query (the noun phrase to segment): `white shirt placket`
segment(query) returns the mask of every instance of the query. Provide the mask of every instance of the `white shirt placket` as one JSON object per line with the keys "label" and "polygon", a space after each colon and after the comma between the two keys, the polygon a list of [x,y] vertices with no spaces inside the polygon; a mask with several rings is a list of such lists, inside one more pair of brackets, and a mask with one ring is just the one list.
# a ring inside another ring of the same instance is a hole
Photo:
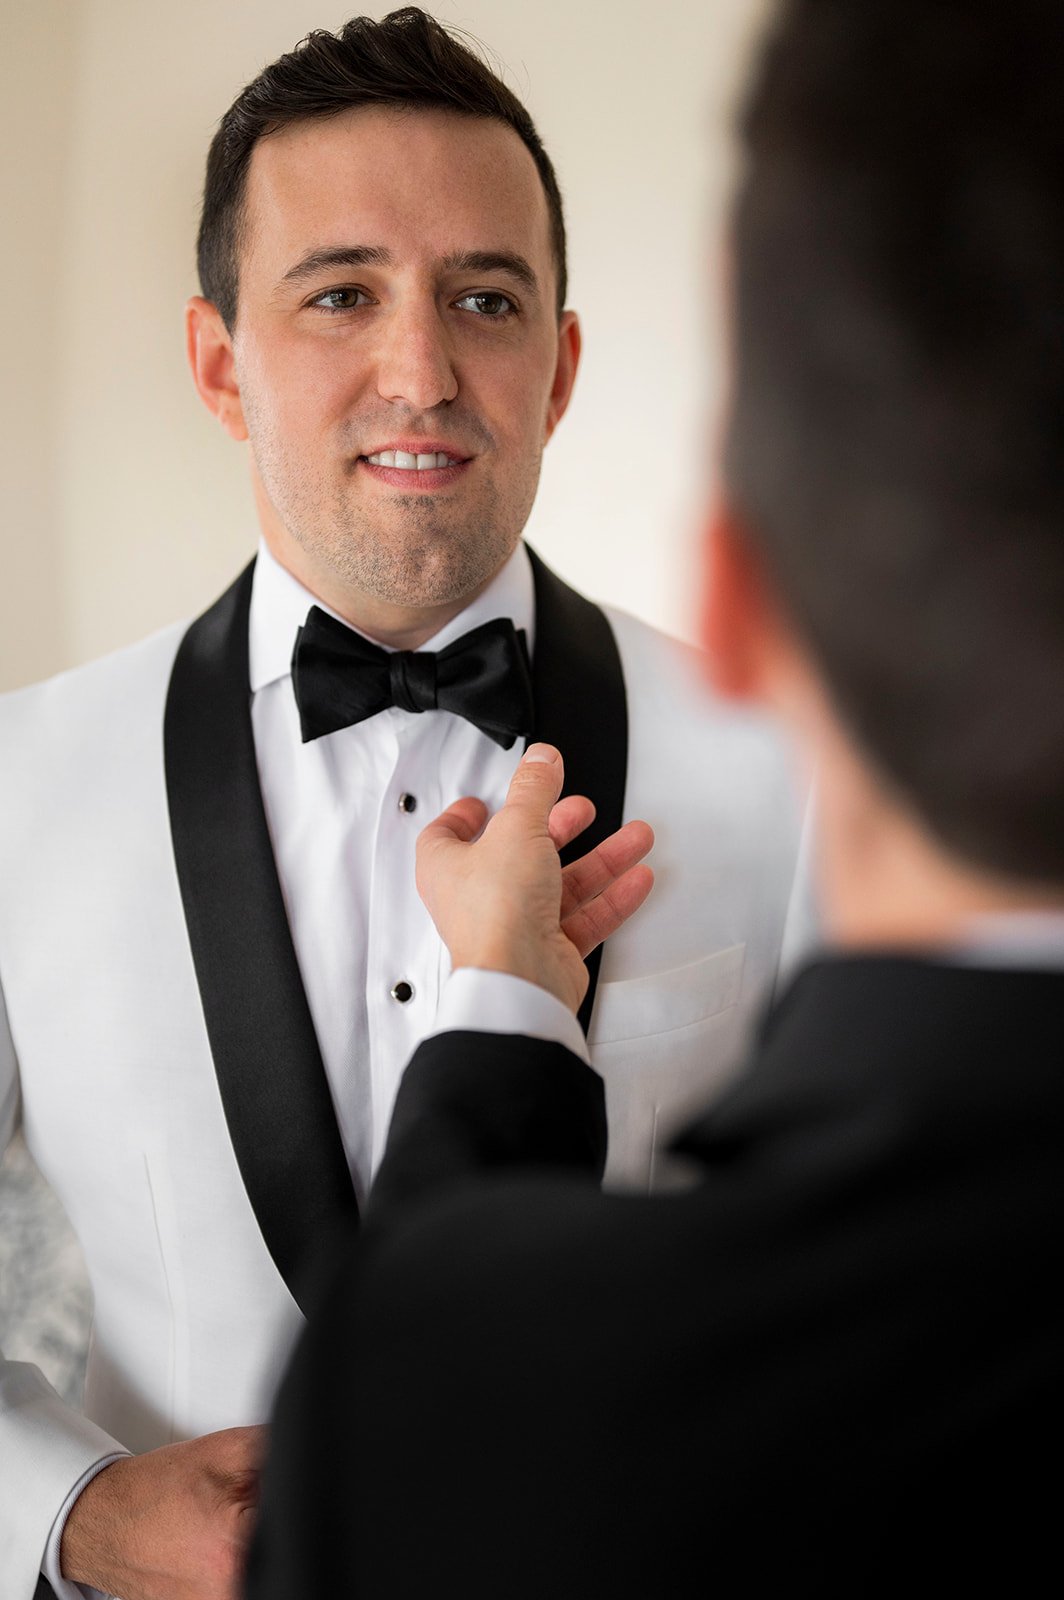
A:
{"label": "white shirt placket", "polygon": [[432,1029],[439,998],[439,943],[416,888],[415,869],[417,833],[443,808],[439,775],[446,716],[418,715],[392,709],[381,716],[394,742],[395,757],[392,772],[382,788],[372,857],[367,972],[367,1016],[373,1115],[372,1167],[375,1171],[384,1149],[394,1100],[403,1068],[419,1041]]}

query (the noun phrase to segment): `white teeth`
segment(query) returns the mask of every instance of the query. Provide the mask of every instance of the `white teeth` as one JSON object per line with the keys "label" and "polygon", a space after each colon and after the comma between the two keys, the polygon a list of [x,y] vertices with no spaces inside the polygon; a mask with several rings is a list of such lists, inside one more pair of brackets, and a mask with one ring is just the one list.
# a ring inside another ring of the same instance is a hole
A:
{"label": "white teeth", "polygon": [[378,466],[408,470],[426,471],[455,465],[456,461],[443,452],[434,452],[413,454],[408,452],[386,450],[367,457],[368,462]]}

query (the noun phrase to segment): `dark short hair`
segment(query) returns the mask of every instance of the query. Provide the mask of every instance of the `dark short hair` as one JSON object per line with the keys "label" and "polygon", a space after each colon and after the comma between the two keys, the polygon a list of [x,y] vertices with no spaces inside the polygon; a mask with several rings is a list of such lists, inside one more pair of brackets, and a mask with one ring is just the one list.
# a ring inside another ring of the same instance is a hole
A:
{"label": "dark short hair", "polygon": [[318,29],[264,70],[244,89],[224,116],[210,145],[197,249],[201,293],[214,303],[230,331],[236,322],[246,183],[252,153],[259,140],[290,124],[369,105],[435,108],[499,121],[514,129],[534,159],[547,199],[552,249],[556,266],[558,314],[564,307],[567,284],[565,228],[561,195],[555,173],[528,111],[487,64],[453,32],[417,7],[405,7],[377,22],[365,16],[351,19],[335,34]]}
{"label": "dark short hair", "polygon": [[1056,0],[1012,0],[1005,6],[972,5],[963,0],[791,0],[764,57],[743,119],[746,168],[735,211],[736,375],[725,445],[725,491],[821,671],[850,735],[940,840],[964,859],[1007,875],[1064,884],[1064,61],[1064,7]]}

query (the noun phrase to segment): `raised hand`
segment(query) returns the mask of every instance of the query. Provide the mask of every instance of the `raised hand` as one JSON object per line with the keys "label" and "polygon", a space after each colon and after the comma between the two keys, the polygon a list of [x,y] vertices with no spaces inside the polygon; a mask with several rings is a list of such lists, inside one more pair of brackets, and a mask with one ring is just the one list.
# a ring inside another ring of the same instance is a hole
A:
{"label": "raised hand", "polygon": [[265,1448],[265,1428],[241,1426],[113,1462],[93,1479],[75,1502],[65,1527],[61,1551],[63,1577],[132,1600],[237,1600],[242,1591],[244,1560],[258,1498],[259,1465]]}
{"label": "raised hand", "polygon": [[579,835],[594,818],[594,806],[582,795],[559,801],[564,775],[562,757],[551,745],[533,745],[516,770],[503,808],[485,825],[487,810],[481,801],[465,797],[424,829],[418,840],[417,875],[418,889],[449,951],[454,968],[467,966],[507,972],[542,986],[576,1012],[588,985],[583,957],[627,920],[648,896],[654,877],[649,867],[640,864],[653,845],[653,832],[645,822],[630,822],[581,859],[562,870],[558,852]]}

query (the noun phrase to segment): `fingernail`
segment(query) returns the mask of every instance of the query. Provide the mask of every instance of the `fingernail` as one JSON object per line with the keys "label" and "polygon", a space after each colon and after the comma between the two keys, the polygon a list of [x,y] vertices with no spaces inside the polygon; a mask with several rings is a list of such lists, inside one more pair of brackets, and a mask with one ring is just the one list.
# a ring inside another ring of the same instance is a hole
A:
{"label": "fingernail", "polygon": [[539,762],[549,764],[556,764],[558,757],[558,753],[553,747],[540,743],[530,745],[523,758],[524,762]]}

